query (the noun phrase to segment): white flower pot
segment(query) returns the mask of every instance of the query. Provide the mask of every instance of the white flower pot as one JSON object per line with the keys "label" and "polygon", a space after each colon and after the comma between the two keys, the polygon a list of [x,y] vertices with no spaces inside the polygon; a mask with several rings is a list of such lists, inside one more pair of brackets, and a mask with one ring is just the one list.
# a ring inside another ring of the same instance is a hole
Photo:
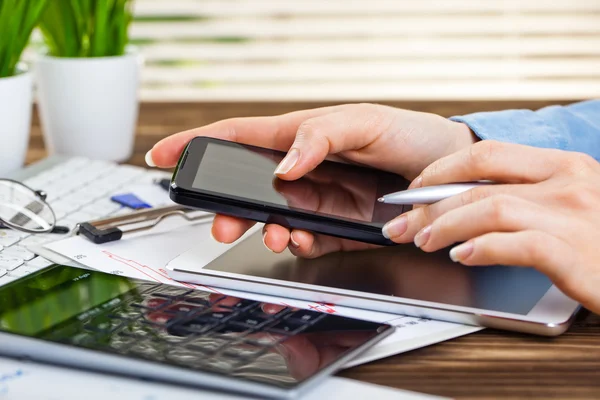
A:
{"label": "white flower pot", "polygon": [[0,78],[0,177],[6,176],[10,172],[21,168],[24,164],[29,140],[31,124],[32,98],[32,74],[28,72],[22,72],[14,76]]}
{"label": "white flower pot", "polygon": [[122,56],[89,58],[63,58],[40,55],[35,66],[38,94],[38,102],[43,133],[46,146],[50,154],[76,155],[97,159],[121,162],[127,160],[132,155],[138,110],[138,93],[141,57],[133,52]]}

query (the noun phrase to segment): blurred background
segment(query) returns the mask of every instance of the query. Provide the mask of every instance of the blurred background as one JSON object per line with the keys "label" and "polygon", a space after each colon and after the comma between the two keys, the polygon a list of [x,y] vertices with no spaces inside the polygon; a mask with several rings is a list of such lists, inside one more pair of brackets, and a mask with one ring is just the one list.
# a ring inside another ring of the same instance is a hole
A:
{"label": "blurred background", "polygon": [[[129,28],[129,43],[137,48],[145,60],[141,73],[139,117],[135,129],[135,144],[130,163],[144,165],[144,153],[166,135],[204,125],[226,118],[259,115],[273,115],[302,109],[349,102],[374,102],[447,116],[512,108],[537,109],[547,105],[568,103],[591,98],[600,98],[600,0],[327,0],[134,0],[133,20]],[[28,163],[48,154],[42,141],[39,117],[34,113]],[[36,30],[25,60],[33,60],[42,42],[40,32]],[[85,129],[73,129],[78,133],[102,122],[88,121]],[[70,82],[75,91],[82,82]]]}
{"label": "blurred background", "polygon": [[142,100],[216,100],[369,101],[402,100],[496,100],[505,99],[566,100],[600,96],[600,0],[368,0],[308,0],[296,1],[274,0],[136,0],[134,21],[130,30],[132,42],[139,47],[146,60],[143,76]]}

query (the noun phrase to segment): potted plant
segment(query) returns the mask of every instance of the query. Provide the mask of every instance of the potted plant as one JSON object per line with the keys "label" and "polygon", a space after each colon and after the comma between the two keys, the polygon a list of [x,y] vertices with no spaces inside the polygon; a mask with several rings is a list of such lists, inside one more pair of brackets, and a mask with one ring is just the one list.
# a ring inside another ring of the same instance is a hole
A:
{"label": "potted plant", "polygon": [[22,52],[27,45],[32,31],[38,22],[40,16],[46,4],[46,0],[0,0],[0,176],[4,176],[14,170],[21,168],[24,164],[28,143],[31,124],[32,94],[32,77],[25,65],[19,62]]}
{"label": "potted plant", "polygon": [[67,1],[50,1],[43,13],[39,25],[47,50],[38,57],[35,68],[38,93],[38,102],[44,139],[49,153],[84,156],[94,159],[101,159],[121,162],[126,160],[132,155],[138,110],[138,91],[141,62],[138,54],[128,46],[128,30],[132,17],[132,0],[71,0]]}

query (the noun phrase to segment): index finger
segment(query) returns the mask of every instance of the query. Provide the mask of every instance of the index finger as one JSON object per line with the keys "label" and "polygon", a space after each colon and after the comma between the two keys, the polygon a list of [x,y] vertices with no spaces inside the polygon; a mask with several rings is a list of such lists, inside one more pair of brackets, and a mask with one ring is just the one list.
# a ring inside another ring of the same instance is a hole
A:
{"label": "index finger", "polygon": [[507,183],[535,183],[546,180],[554,174],[564,157],[564,152],[557,150],[537,148],[523,145],[504,143],[486,140],[477,143],[470,147],[440,159],[427,167],[415,181],[420,180],[420,186],[428,186],[449,183],[485,180]]}
{"label": "index finger", "polygon": [[261,117],[234,118],[216,122],[212,124],[178,133],[161,140],[148,152],[148,156],[153,164],[159,167],[168,168],[175,166],[182,152],[189,141],[198,136],[205,136],[283,151],[287,151],[295,139],[296,133],[301,123],[308,119],[336,111],[340,106],[331,106],[315,109],[298,111],[277,116]]}

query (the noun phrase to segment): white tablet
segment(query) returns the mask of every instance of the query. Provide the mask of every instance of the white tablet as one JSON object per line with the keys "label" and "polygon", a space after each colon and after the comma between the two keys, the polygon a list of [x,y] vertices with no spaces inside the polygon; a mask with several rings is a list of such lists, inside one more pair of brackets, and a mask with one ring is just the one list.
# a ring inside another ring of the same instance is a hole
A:
{"label": "white tablet", "polygon": [[568,329],[580,305],[565,295],[545,276],[534,269],[508,266],[468,267],[454,263],[448,258],[448,249],[434,253],[425,253],[411,245],[402,245],[357,252],[334,253],[315,259],[296,258],[289,251],[279,254],[271,253],[263,247],[261,233],[256,232],[205,266],[197,265],[201,255],[194,250],[181,255],[167,266],[168,274],[176,280],[238,290],[386,312],[551,336],[559,335]]}

